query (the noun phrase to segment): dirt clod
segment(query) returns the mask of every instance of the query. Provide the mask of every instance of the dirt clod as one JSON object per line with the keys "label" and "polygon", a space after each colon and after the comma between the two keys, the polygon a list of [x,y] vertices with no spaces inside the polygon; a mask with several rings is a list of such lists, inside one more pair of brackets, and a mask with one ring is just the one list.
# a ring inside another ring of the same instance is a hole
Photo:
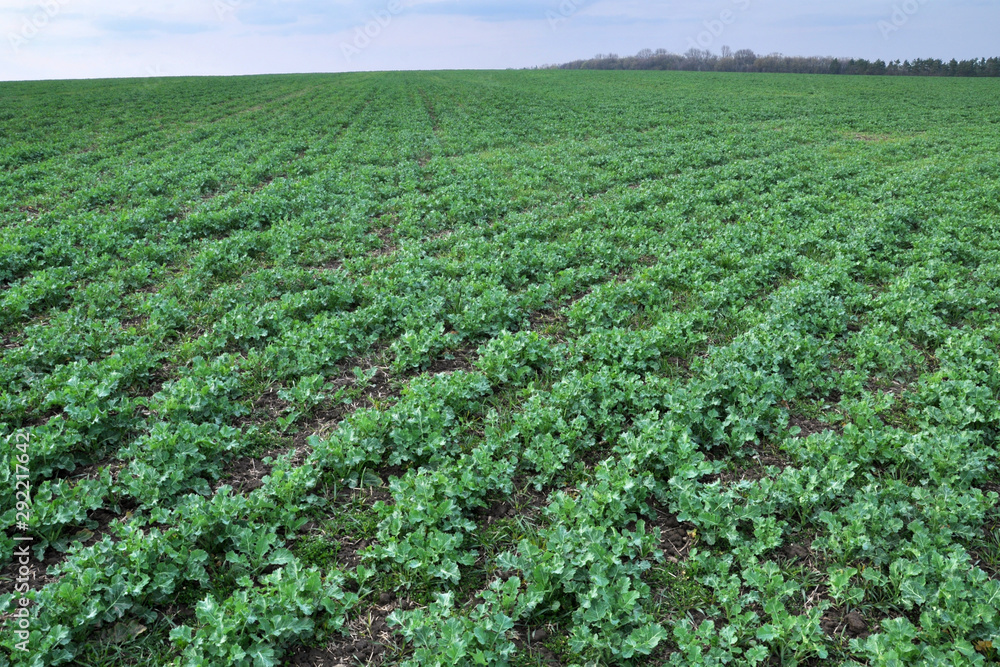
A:
{"label": "dirt clod", "polygon": [[857,611],[853,611],[846,615],[847,626],[850,632],[855,635],[859,635],[867,630],[867,624]]}

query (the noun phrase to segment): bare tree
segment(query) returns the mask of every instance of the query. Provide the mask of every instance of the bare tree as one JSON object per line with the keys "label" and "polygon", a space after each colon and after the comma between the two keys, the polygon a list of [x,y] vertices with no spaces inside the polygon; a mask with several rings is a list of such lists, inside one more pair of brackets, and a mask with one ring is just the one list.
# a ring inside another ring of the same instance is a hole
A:
{"label": "bare tree", "polygon": [[662,48],[653,51],[645,47],[634,56],[621,57],[613,53],[596,55],[593,59],[575,61],[554,66],[563,69],[624,69],[681,70],[739,72],[776,72],[822,74],[855,74],[868,75],[1000,77],[1000,58],[978,59],[944,62],[939,59],[894,60],[889,62],[850,58],[785,56],[776,51],[761,57],[749,49],[740,49],[734,53],[728,46],[723,46],[719,57],[710,51],[692,48],[682,55],[673,54]]}

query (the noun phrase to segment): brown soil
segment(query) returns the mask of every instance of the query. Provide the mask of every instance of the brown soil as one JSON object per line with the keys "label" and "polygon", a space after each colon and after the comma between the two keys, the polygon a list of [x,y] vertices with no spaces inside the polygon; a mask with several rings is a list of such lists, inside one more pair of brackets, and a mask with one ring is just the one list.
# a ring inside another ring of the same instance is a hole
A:
{"label": "brown soil", "polygon": [[79,466],[71,472],[57,471],[53,474],[53,478],[57,479],[61,477],[80,480],[87,479],[98,479],[103,469],[107,468],[113,481],[117,481],[120,471],[124,468],[126,464],[112,457],[106,457],[100,461],[93,463]]}
{"label": "brown soil", "polygon": [[[345,571],[354,570],[362,561],[361,552],[372,544],[373,540],[353,537],[349,535],[338,535],[320,532],[319,536],[326,542],[334,553],[333,559],[337,564],[339,568]],[[360,498],[362,504],[371,509],[379,501],[391,506],[394,500],[386,487],[367,487],[363,489],[342,489],[337,494],[335,501],[348,502],[356,498]],[[308,522],[294,539],[300,539],[305,535],[315,534],[316,522]]]}
{"label": "brown soil", "polygon": [[246,458],[234,461],[226,470],[225,476],[220,485],[225,484],[230,486],[238,493],[245,494],[249,493],[263,485],[263,478],[271,472],[273,467],[263,463],[260,459]]}
{"label": "brown soil", "polygon": [[660,538],[659,547],[668,559],[677,561],[685,559],[694,543],[692,532],[695,528],[693,524],[679,521],[676,514],[671,513],[666,507],[655,501],[650,501],[649,505],[652,518],[647,520],[647,531],[651,531],[655,528],[660,529]]}
{"label": "brown soil", "polygon": [[[33,542],[17,543],[16,550],[23,544],[28,546],[27,581],[17,581],[21,564],[19,555],[4,565],[0,572],[0,595],[14,592],[17,585],[26,583],[30,590],[38,590],[51,583],[58,581],[59,577],[48,574],[49,569],[66,561],[67,555],[52,548],[46,549],[43,560],[37,559],[32,548]],[[97,526],[92,529],[79,528],[73,536],[80,547],[88,547],[95,544],[111,531],[111,524],[123,517],[104,509],[96,509],[88,512],[88,519],[97,522]],[[134,510],[135,504],[129,500],[123,503],[122,511]]]}
{"label": "brown soil", "polygon": [[745,447],[753,452],[748,457],[739,461],[734,469],[705,477],[705,483],[712,483],[716,481],[726,484],[732,484],[739,481],[757,481],[769,476],[768,467],[776,467],[782,469],[789,466],[790,462],[782,456],[774,445],[754,442]]}
{"label": "brown soil", "polygon": [[122,330],[128,330],[133,328],[138,329],[142,328],[143,324],[148,320],[148,316],[142,315],[141,316],[131,317],[120,320]]}
{"label": "brown soil", "polygon": [[488,507],[478,507],[473,510],[473,514],[481,525],[487,526],[515,513],[513,507],[508,501],[495,501]]}
{"label": "brown soil", "polygon": [[513,481],[514,492],[507,502],[511,509],[504,515],[518,514],[531,520],[539,518],[549,503],[547,490],[536,490],[526,475],[516,475]]}
{"label": "brown soil", "polygon": [[533,627],[520,625],[515,627],[514,634],[511,638],[517,649],[519,655],[534,658],[543,665],[554,667],[561,667],[562,663],[557,655],[543,644],[552,636],[554,629],[550,627]]}
{"label": "brown soil", "polygon": [[343,260],[338,259],[336,260],[331,260],[320,266],[314,267],[314,270],[319,271],[326,271],[330,272],[339,270],[343,264]]}
{"label": "brown soil", "polygon": [[438,358],[431,362],[425,372],[429,374],[448,373],[459,371],[471,371],[474,367],[473,365],[478,357],[477,347],[468,346],[454,350],[448,350],[444,352],[444,356]]}
{"label": "brown soil", "polygon": [[0,343],[1,348],[7,350],[14,350],[22,347],[23,343],[15,340],[18,336],[18,332],[11,332],[3,336],[2,343]]}
{"label": "brown soil", "polygon": [[877,134],[856,133],[852,136],[856,140],[869,143],[879,143],[887,141],[891,139],[891,135]]}
{"label": "brown soil", "polygon": [[[15,547],[15,557],[0,570],[0,595],[4,595],[14,593],[18,585],[26,584],[29,590],[37,590],[52,582],[57,581],[58,577],[50,576],[47,571],[64,560],[64,555],[59,553],[52,549],[47,549],[44,559],[40,561],[35,557],[31,542],[20,542]],[[28,548],[26,581],[18,581],[19,571],[21,567],[19,551],[22,545],[26,545]]]}
{"label": "brown soil", "polygon": [[416,607],[409,599],[398,599],[392,592],[383,592],[377,596],[376,600],[349,622],[345,628],[345,635],[335,638],[322,648],[299,647],[290,652],[283,664],[287,667],[354,667],[358,665],[373,666],[385,664],[390,658],[390,654],[398,654],[402,640],[387,623],[387,617],[397,609],[410,610]]}
{"label": "brown soil", "polygon": [[168,365],[158,367],[149,373],[148,386],[134,395],[138,398],[150,398],[161,391],[164,384],[173,378],[175,374],[174,366]]}
{"label": "brown soil", "polygon": [[440,128],[434,105],[424,90],[420,89],[419,93],[423,101],[432,124],[432,129],[435,135],[439,134]]}
{"label": "brown soil", "polygon": [[383,244],[380,248],[373,250],[368,253],[369,257],[374,258],[392,254],[397,250],[398,246],[393,242],[392,235],[392,230],[387,228],[380,228],[374,231]]}
{"label": "brown soil", "polygon": [[803,438],[816,433],[820,433],[826,431],[837,431],[836,426],[821,421],[817,419],[805,417],[797,414],[791,414],[788,421],[789,428],[796,427],[802,429],[796,437]]}
{"label": "brown soil", "polygon": [[830,608],[824,614],[820,622],[820,626],[829,637],[836,637],[840,636],[851,639],[864,639],[877,630],[877,623],[873,624],[856,610],[847,612],[839,608]]}
{"label": "brown soil", "polygon": [[[541,332],[545,327],[558,326],[564,325],[567,321],[566,312],[577,302],[591,293],[593,287],[584,290],[573,295],[564,303],[549,303],[543,308],[530,314],[529,318],[530,328],[532,330]],[[614,280],[619,281],[620,273]]]}
{"label": "brown soil", "polygon": [[[375,350],[371,356],[364,359],[352,358],[339,362],[337,372],[329,381],[334,390],[344,387],[355,387],[356,381],[353,369],[359,366],[366,374],[374,369],[374,374],[359,396],[351,403],[321,404],[309,420],[297,425],[298,429],[292,439],[292,446],[277,449],[267,453],[261,458],[237,458],[225,468],[219,485],[228,484],[238,491],[245,493],[260,487],[264,476],[270,474],[272,467],[262,462],[265,457],[276,458],[296,449],[292,464],[301,465],[311,450],[307,440],[313,435],[321,436],[334,428],[349,414],[355,410],[367,407],[398,397],[400,391],[386,371],[386,367],[376,366],[373,358],[381,350]],[[235,426],[260,425],[273,422],[285,412],[290,405],[278,395],[279,386],[274,385],[264,392],[254,403],[251,412],[236,421]]]}

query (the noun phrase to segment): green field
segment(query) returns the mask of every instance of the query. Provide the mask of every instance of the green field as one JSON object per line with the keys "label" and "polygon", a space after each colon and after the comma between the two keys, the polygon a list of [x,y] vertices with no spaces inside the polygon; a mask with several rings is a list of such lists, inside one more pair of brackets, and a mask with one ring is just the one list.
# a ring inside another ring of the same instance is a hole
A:
{"label": "green field", "polygon": [[0,480],[0,618],[0,665],[760,665],[979,665],[997,661],[1000,647],[1000,470],[1000,80],[541,71],[314,75],[0,84]]}

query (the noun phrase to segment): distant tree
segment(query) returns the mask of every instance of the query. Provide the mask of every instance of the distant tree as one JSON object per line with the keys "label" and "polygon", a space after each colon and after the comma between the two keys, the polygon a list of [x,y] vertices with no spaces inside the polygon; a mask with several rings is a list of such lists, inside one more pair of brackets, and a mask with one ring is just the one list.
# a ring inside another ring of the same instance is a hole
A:
{"label": "distant tree", "polygon": [[976,76],[977,66],[977,62],[974,60],[963,60],[957,64],[955,76],[968,77]]}
{"label": "distant tree", "polygon": [[733,72],[738,71],[735,59],[731,55],[721,57],[717,60],[714,67],[715,71],[726,72]]}
{"label": "distant tree", "polygon": [[865,59],[851,59],[848,64],[849,71],[848,73],[852,74],[865,75],[869,74],[871,63]]}
{"label": "distant tree", "polygon": [[757,57],[753,50],[747,49],[739,49],[733,56],[736,61],[739,71],[750,71]]}
{"label": "distant tree", "polygon": [[702,50],[695,48],[690,48],[684,55],[688,66],[686,69],[701,71],[708,69],[712,69],[711,65],[714,58],[712,53],[707,50]]}
{"label": "distant tree", "polygon": [[777,53],[759,56],[749,49],[741,49],[735,52],[723,45],[720,57],[707,50],[692,48],[682,55],[674,54],[662,48],[654,50],[644,48],[634,56],[621,57],[616,53],[600,54],[589,60],[579,60],[550,67],[564,69],[599,69],[670,70],[831,74],[937,76],[983,76],[1000,77],[1000,58],[984,58],[959,61],[952,59],[948,64],[936,59],[895,60],[888,63],[880,59],[873,62],[863,59],[841,59],[830,57],[792,57]]}

